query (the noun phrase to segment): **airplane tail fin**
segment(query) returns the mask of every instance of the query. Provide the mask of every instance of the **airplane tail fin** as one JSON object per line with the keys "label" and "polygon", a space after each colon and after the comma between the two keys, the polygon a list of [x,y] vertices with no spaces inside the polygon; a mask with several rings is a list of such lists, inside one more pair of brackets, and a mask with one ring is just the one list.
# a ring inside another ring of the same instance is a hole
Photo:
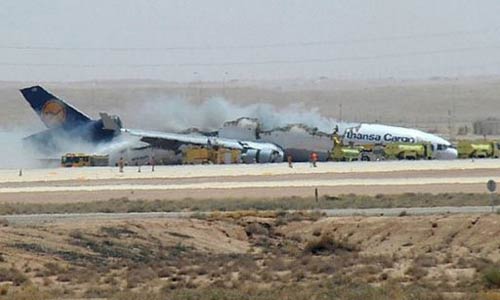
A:
{"label": "airplane tail fin", "polygon": [[26,88],[20,90],[23,96],[39,116],[43,123],[49,128],[65,127],[67,128],[80,125],[92,121],[89,117],[62,100],[56,97],[48,92],[40,86],[34,86]]}

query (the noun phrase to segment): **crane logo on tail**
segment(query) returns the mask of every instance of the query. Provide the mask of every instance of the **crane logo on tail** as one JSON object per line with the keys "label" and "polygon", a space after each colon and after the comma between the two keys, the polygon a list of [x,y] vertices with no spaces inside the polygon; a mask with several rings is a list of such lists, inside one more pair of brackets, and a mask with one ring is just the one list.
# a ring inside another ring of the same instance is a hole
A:
{"label": "crane logo on tail", "polygon": [[58,126],[63,124],[66,120],[66,109],[65,105],[58,100],[54,99],[55,100],[50,100],[45,103],[41,111],[41,118],[44,123],[50,128]]}

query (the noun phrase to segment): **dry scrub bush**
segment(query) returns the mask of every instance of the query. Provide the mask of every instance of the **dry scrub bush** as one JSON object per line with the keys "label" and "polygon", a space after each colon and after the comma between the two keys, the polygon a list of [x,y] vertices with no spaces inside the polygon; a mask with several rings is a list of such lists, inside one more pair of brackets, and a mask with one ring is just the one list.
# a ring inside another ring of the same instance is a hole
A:
{"label": "dry scrub bush", "polygon": [[485,293],[480,293],[480,294],[476,296],[478,297],[473,299],[482,300],[500,300],[500,293],[498,292],[487,292]]}
{"label": "dry scrub bush", "polygon": [[270,271],[277,272],[284,271],[288,269],[288,265],[286,263],[282,258],[278,257],[275,257],[264,261],[264,266],[268,267]]}
{"label": "dry scrub bush", "polygon": [[45,264],[44,265],[44,269],[37,274],[38,277],[38,275],[41,277],[54,276],[59,274],[64,273],[67,271],[65,267],[58,263],[54,262],[49,262]]}
{"label": "dry scrub bush", "polygon": [[48,292],[42,291],[38,288],[32,285],[28,285],[21,288],[8,293],[6,296],[1,298],[3,300],[42,300],[53,299],[53,298]]}
{"label": "dry scrub bush", "polygon": [[457,262],[456,265],[457,268],[473,268],[479,272],[482,272],[487,269],[493,265],[493,262],[490,260],[485,258],[467,257],[460,257]]}
{"label": "dry scrub bush", "polygon": [[500,268],[498,267],[490,267],[483,271],[483,279],[485,283],[488,288],[500,288]]}
{"label": "dry scrub bush", "polygon": [[313,239],[308,242],[305,246],[304,253],[310,253],[314,255],[327,255],[332,254],[338,252],[351,252],[356,251],[356,247],[352,245],[345,241],[340,241],[336,239],[330,235],[327,234],[322,236],[318,239]]}
{"label": "dry scrub bush", "polygon": [[414,264],[406,270],[405,274],[410,276],[416,279],[420,279],[426,276],[427,276],[428,272],[426,269]]}
{"label": "dry scrub bush", "polygon": [[165,300],[166,298],[162,295],[158,293],[146,292],[140,292],[124,291],[116,294],[110,299],[115,300]]}
{"label": "dry scrub bush", "polygon": [[128,288],[132,288],[136,287],[141,284],[151,281],[157,278],[159,278],[158,277],[157,273],[150,268],[145,266],[141,267],[143,268],[139,267],[129,270],[126,277],[127,285]]}
{"label": "dry scrub bush", "polygon": [[18,286],[24,283],[28,282],[28,278],[22,273],[16,269],[14,268],[8,268],[10,269],[4,268],[0,268],[0,282],[12,282],[14,286]]}
{"label": "dry scrub bush", "polygon": [[245,226],[245,231],[248,236],[259,235],[269,235],[269,230],[264,226],[258,223],[251,223]]}
{"label": "dry scrub bush", "polygon": [[7,284],[3,284],[5,285],[1,285],[0,288],[0,296],[4,296],[7,295],[7,294],[9,290],[9,285]]}
{"label": "dry scrub bush", "polygon": [[389,255],[385,254],[387,255],[364,255],[359,257],[358,260],[360,264],[372,265],[376,265],[379,266],[384,269],[393,268],[394,265],[397,260],[393,255]]}
{"label": "dry scrub bush", "polygon": [[438,263],[438,262],[437,258],[431,255],[427,255],[423,254],[418,256],[414,259],[414,264],[420,267],[426,268],[435,267]]}
{"label": "dry scrub bush", "polygon": [[85,290],[84,297],[87,298],[108,298],[117,293],[118,291],[116,287],[112,287],[108,286],[106,287],[98,286],[91,286]]}

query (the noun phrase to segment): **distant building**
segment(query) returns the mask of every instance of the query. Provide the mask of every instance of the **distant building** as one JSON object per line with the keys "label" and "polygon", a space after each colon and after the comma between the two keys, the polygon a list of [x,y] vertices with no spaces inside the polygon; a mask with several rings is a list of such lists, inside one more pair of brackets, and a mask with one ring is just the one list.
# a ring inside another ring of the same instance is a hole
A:
{"label": "distant building", "polygon": [[500,135],[500,119],[494,118],[489,118],[485,120],[480,120],[473,123],[473,128],[474,134],[479,135]]}

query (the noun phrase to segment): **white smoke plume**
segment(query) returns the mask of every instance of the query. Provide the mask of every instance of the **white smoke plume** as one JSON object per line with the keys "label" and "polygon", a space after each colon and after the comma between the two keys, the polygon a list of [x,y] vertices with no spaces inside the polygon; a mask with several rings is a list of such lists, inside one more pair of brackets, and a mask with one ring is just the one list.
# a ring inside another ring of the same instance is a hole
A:
{"label": "white smoke plume", "polygon": [[[130,127],[128,118],[135,128],[159,130],[170,132],[176,132],[185,130],[189,128],[197,128],[204,131],[215,131],[222,127],[224,122],[236,120],[241,117],[257,118],[260,122],[263,130],[267,130],[292,124],[302,123],[311,127],[315,127],[324,132],[331,133],[338,123],[335,119],[322,116],[319,109],[306,107],[300,104],[293,104],[283,107],[278,107],[271,104],[259,103],[243,105],[236,104],[219,97],[215,97],[206,100],[199,104],[193,103],[181,98],[170,98],[145,101],[139,110],[135,107],[130,109],[124,108],[128,115],[123,119],[125,127]],[[64,149],[64,153],[52,153],[48,155],[43,153],[38,149],[33,149],[23,142],[23,138],[38,132],[37,130],[9,129],[0,129],[0,139],[3,145],[0,149],[0,168],[19,168],[38,167],[44,164],[43,160],[49,158],[56,162],[66,152],[77,152],[101,154],[118,153],[131,145],[137,145],[137,140],[132,141],[122,138],[115,139],[109,143],[97,145],[82,141],[78,142],[66,136],[57,136],[54,141],[60,148]]]}
{"label": "white smoke plume", "polygon": [[2,147],[0,147],[0,168],[24,168],[36,166],[36,161],[33,157],[31,149],[23,144],[22,139],[29,134],[25,131],[21,130],[2,130],[0,133],[0,141],[2,141]]}
{"label": "white smoke plume", "polygon": [[45,152],[43,146],[30,144],[23,140],[28,136],[37,132],[19,129],[9,130],[0,130],[0,141],[2,141],[2,147],[0,147],[0,168],[7,169],[35,168],[52,166],[53,167],[58,166],[62,155],[66,153],[82,153],[101,154],[118,153],[122,150],[133,145],[137,145],[138,140],[124,137],[119,137],[108,143],[95,144],[73,138],[63,135],[53,137],[52,143],[59,149],[65,149],[61,152],[55,152],[51,151]]}
{"label": "white smoke plume", "polygon": [[[144,102],[140,111],[135,111],[132,115],[138,125],[150,129],[169,131],[181,131],[190,128],[196,128],[210,131],[219,129],[225,121],[231,121],[243,117],[257,118],[261,123],[264,130],[269,130],[277,127],[281,127],[291,124],[301,123],[311,127],[315,127],[324,132],[331,132],[337,123],[335,119],[329,118],[322,116],[317,108],[307,108],[303,105],[299,104],[294,104],[284,107],[277,107],[271,104],[261,103],[242,105],[236,104],[219,97],[215,97],[205,100],[201,104],[197,104],[178,98],[174,98],[158,99]],[[127,120],[125,120],[125,127],[127,127]]]}

